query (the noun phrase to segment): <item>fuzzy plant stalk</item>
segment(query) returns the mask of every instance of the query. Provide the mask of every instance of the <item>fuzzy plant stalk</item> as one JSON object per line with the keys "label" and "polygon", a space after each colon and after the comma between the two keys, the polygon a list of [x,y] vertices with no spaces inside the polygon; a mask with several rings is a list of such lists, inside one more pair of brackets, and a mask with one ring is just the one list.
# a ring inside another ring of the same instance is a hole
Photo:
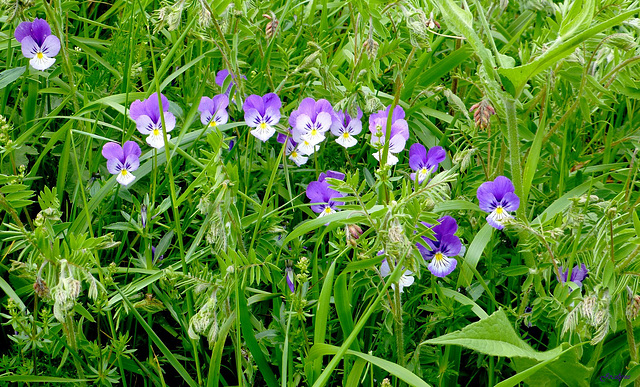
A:
{"label": "fuzzy plant stalk", "polygon": [[[517,121],[516,102],[514,98],[505,94],[503,97],[503,101],[505,110],[508,136],[508,145],[511,168],[511,178],[513,182],[515,190],[515,194],[519,197],[522,197],[522,176],[519,141],[517,129]],[[525,215],[523,211],[524,211],[525,206],[520,206],[516,212],[518,218],[523,220]]]}

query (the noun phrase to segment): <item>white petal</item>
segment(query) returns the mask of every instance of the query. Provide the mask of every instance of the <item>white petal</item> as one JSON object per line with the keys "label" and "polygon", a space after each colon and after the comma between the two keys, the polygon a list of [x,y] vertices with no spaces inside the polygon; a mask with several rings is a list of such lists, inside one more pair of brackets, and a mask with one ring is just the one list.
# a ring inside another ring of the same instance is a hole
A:
{"label": "white petal", "polygon": [[117,174],[116,178],[117,182],[123,185],[128,185],[134,181],[135,180],[135,176],[129,172],[125,170],[123,170],[123,171]]}
{"label": "white petal", "polygon": [[311,131],[306,134],[301,136],[302,142],[306,141],[311,145],[315,145],[319,144],[326,139],[323,133],[323,132],[316,130],[315,131]]}
{"label": "white petal", "polygon": [[298,166],[305,164],[308,160],[308,157],[304,156],[299,153],[296,152],[290,156],[289,159],[290,159]]}
{"label": "white petal", "polygon": [[249,133],[251,133],[251,134],[260,140],[264,142],[265,142],[270,138],[272,137],[275,132],[275,128],[270,125],[266,124],[265,123],[264,128],[259,127],[263,124],[261,124]]}
{"label": "white petal", "polygon": [[[158,149],[160,149],[164,147],[164,140],[161,132],[157,135],[153,134],[149,135],[146,139],[146,142],[152,147]],[[167,133],[167,140],[169,140],[171,136]]]}
{"label": "white petal", "polygon": [[346,134],[346,138],[344,134],[339,136],[335,141],[340,145],[346,148],[352,147],[353,146],[357,144],[357,140],[352,136],[347,133]]}
{"label": "white petal", "polygon": [[[393,166],[394,165],[399,161],[398,157],[391,153],[388,153],[387,158],[387,165]],[[379,162],[382,156],[382,150],[378,152],[375,152],[373,155]]]}
{"label": "white petal", "polygon": [[38,55],[34,56],[29,62],[34,69],[42,71],[47,69],[53,65],[57,59],[53,58],[46,57],[43,53],[42,58],[38,58]]}
{"label": "white petal", "polygon": [[319,146],[314,146],[307,141],[303,140],[298,146],[298,152],[303,155],[310,155],[312,154],[319,149]]}

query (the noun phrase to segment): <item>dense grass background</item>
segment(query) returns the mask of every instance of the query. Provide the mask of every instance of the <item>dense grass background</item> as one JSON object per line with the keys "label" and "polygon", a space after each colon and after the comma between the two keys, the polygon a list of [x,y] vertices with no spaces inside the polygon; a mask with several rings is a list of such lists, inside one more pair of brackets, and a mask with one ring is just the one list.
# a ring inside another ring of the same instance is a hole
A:
{"label": "dense grass background", "polygon": [[[590,385],[608,374],[630,376],[618,383],[632,383],[639,376],[637,323],[640,227],[637,152],[639,144],[639,4],[626,0],[437,1],[198,1],[29,2],[9,0],[1,3],[0,72],[0,283],[1,295],[0,383],[29,382],[138,385],[379,386],[386,377],[391,385]],[[305,97],[328,99],[336,109],[365,112],[358,145],[346,150],[330,139],[301,168],[287,160],[275,139],[263,144],[249,134],[241,107],[247,95],[276,92],[284,103],[279,132],[287,132],[287,118]],[[444,147],[448,155],[439,174],[423,188],[412,192],[407,150],[394,168],[380,168],[368,143],[368,115],[396,103],[406,111],[412,142]],[[453,273],[442,280],[431,275],[415,248],[415,224],[448,214],[456,218],[466,253]],[[127,113],[132,102],[157,91],[166,95],[177,118],[173,145],[156,152],[148,146]],[[12,34],[20,21],[46,18],[63,46],[54,66],[42,73],[30,67]],[[489,227],[475,197],[479,185],[500,175],[510,176],[521,201],[516,222],[501,231]],[[318,221],[308,205],[305,187],[326,169],[349,173],[340,189],[349,195],[342,211]],[[144,150],[135,183],[125,189],[115,182],[100,152],[106,141],[137,141]],[[225,69],[237,75],[229,108],[230,122],[216,130],[202,127],[197,108],[202,95],[212,97],[228,87],[215,85],[216,72]],[[415,284],[399,295],[378,274],[382,248],[396,252],[417,275]],[[72,298],[62,321],[52,314],[69,275],[81,281],[80,297]],[[590,274],[581,287],[559,282],[554,267],[573,267],[586,264]],[[283,276],[289,259],[297,275],[297,291],[292,295]],[[359,223],[365,233],[351,244],[344,228]],[[205,324],[207,335],[194,334],[194,323]],[[489,115],[484,105],[470,112],[478,102],[492,106],[497,114]]]}

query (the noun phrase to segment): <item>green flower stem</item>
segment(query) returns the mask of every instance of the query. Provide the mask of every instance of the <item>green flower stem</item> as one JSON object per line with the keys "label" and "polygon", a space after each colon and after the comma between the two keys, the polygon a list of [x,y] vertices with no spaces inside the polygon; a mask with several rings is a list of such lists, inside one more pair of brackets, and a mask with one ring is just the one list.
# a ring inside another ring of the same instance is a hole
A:
{"label": "green flower stem", "polygon": [[400,288],[399,284],[397,284],[394,289],[394,299],[395,307],[394,305],[395,318],[394,331],[395,331],[397,350],[398,364],[405,368],[405,353],[404,346],[403,323],[403,311],[401,299]]}
{"label": "green flower stem", "polygon": [[[515,188],[515,193],[519,198],[523,198],[522,175],[519,141],[517,129],[516,100],[512,97],[505,94],[503,96],[503,101],[506,114],[508,137],[508,147],[510,155],[511,173],[511,178]],[[524,210],[525,206],[521,205],[516,212],[519,219],[524,220],[525,216]]]}

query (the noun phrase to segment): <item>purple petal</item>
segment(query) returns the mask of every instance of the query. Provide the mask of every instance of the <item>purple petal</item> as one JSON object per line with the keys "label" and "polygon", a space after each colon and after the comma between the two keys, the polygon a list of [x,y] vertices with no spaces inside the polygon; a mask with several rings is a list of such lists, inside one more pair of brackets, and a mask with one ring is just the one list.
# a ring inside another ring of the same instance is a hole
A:
{"label": "purple petal", "polygon": [[441,239],[445,235],[453,235],[457,231],[458,227],[456,220],[452,217],[448,215],[438,219],[439,224],[432,227],[432,231],[433,230],[437,239]]}
{"label": "purple petal", "polygon": [[445,256],[450,257],[457,256],[461,249],[461,243],[460,238],[454,235],[449,234],[441,237],[440,242],[440,250]]}
{"label": "purple petal", "polygon": [[51,30],[49,24],[43,19],[35,18],[31,26],[31,36],[40,46],[48,36],[51,35]]}
{"label": "purple petal", "polygon": [[409,165],[412,170],[417,171],[424,167],[427,159],[427,153],[426,149],[422,144],[418,143],[414,143],[409,150]]}
{"label": "purple petal", "polygon": [[519,208],[520,200],[518,196],[515,193],[511,192],[507,192],[502,199],[501,204],[505,210],[510,211],[515,211]]}
{"label": "purple petal", "polygon": [[39,51],[39,47],[37,43],[35,42],[31,36],[27,36],[22,40],[21,45],[21,49],[24,57],[28,58],[30,59],[35,57],[37,52]]}
{"label": "purple petal", "polygon": [[216,76],[216,80],[215,81],[217,85],[221,87],[223,86],[226,79],[229,75],[229,71],[227,69],[223,69],[218,72]]}
{"label": "purple petal", "polygon": [[334,110],[330,102],[325,99],[321,99],[316,102],[315,107],[315,113],[320,114],[318,113],[324,112],[328,113],[332,116],[334,114]]}
{"label": "purple petal", "polygon": [[250,127],[257,127],[262,121],[262,117],[258,110],[254,109],[255,108],[251,108],[249,109],[245,109],[244,112],[244,117],[246,125]]}
{"label": "purple petal", "polygon": [[124,168],[130,172],[132,172],[138,169],[140,164],[138,156],[132,154],[128,156],[127,156],[125,161],[124,164]]}
{"label": "purple petal", "polygon": [[403,150],[404,150],[406,144],[406,140],[403,136],[399,135],[391,137],[391,138],[389,142],[389,152],[395,154],[399,153]]}
{"label": "purple petal", "polygon": [[129,115],[132,120],[137,121],[138,118],[142,115],[146,115],[145,103],[141,100],[135,100],[131,105],[129,109]]}
{"label": "purple petal", "polygon": [[126,158],[130,156],[134,156],[137,158],[139,158],[141,154],[141,149],[139,145],[136,142],[132,141],[126,141],[124,145],[122,149],[123,149],[123,154],[124,158]]}
{"label": "purple petal", "polygon": [[345,174],[338,172],[330,170],[329,169],[326,173],[322,172],[319,177],[318,181],[321,182],[325,181],[326,177],[344,181],[345,177]]}
{"label": "purple petal", "polygon": [[493,189],[493,193],[497,201],[501,201],[505,194],[509,192],[515,192],[514,186],[510,179],[509,179],[504,176],[498,176],[494,181]]}
{"label": "purple petal", "polygon": [[390,273],[390,267],[386,258],[381,262],[380,271],[380,275],[383,277],[385,277],[389,275]]}
{"label": "purple petal", "polygon": [[289,125],[295,128],[297,120],[299,115],[304,114],[308,116],[313,120],[314,120],[316,116],[315,109],[315,100],[312,98],[306,98],[301,101],[298,109],[291,114],[289,118]]}
{"label": "purple petal", "polygon": [[286,278],[287,284],[291,292],[294,293],[295,291],[295,285],[293,281],[293,270],[290,268],[288,268],[284,271],[286,271]]}
{"label": "purple petal", "polygon": [[[211,115],[214,111],[214,103],[212,99],[206,96],[203,96],[199,104],[198,109],[200,111],[201,115],[206,112],[210,113]],[[204,121],[203,124],[205,124]]]}
{"label": "purple petal", "polygon": [[277,142],[283,144],[285,143],[288,137],[288,136],[285,135],[281,133],[278,133],[277,136]]}
{"label": "purple petal", "polygon": [[125,157],[124,156],[123,149],[118,143],[114,142],[109,142],[104,145],[102,149],[102,155],[108,160],[114,159],[124,161]]}
{"label": "purple petal", "polygon": [[[395,106],[392,118],[392,122],[405,118],[405,113],[402,107],[398,105]],[[387,116],[390,109],[391,105],[389,105],[386,110]]]}
{"label": "purple petal", "polygon": [[495,219],[489,215],[486,218],[488,224],[495,228],[499,230],[502,230],[504,227],[504,225],[493,220]]}
{"label": "purple petal", "polygon": [[[152,94],[146,101],[146,109],[148,114],[151,118],[155,117],[152,115],[156,114],[159,118],[160,112],[158,97],[158,92]],[[168,111],[169,107],[169,102],[167,98],[162,94],[160,94],[161,101],[162,105],[162,111]],[[149,113],[153,113],[153,114],[149,114]]]}
{"label": "purple petal", "polygon": [[18,42],[22,42],[22,40],[26,37],[31,35],[31,32],[32,22],[31,22],[26,21],[19,24],[14,33],[14,36]]}
{"label": "purple petal", "polygon": [[457,264],[457,260],[453,258],[446,256],[448,257],[441,260],[434,259],[429,263],[428,268],[433,275],[441,278],[445,277],[451,273],[456,268]]}
{"label": "purple petal", "polygon": [[110,174],[117,174],[121,171],[123,167],[123,163],[119,160],[117,158],[107,159],[107,168]]}
{"label": "purple petal", "polygon": [[427,168],[433,172],[441,162],[445,160],[446,156],[446,151],[440,146],[437,146],[430,148],[426,156]]}
{"label": "purple petal", "polygon": [[[588,270],[585,264],[584,263],[580,265],[582,266],[576,265],[573,269],[571,275],[571,281],[579,285],[580,286],[582,285],[582,281],[587,277],[589,271]],[[566,280],[566,274],[565,276],[565,282]]]}
{"label": "purple petal", "polygon": [[48,35],[44,41],[41,46],[42,52],[47,56],[51,58],[55,56],[59,53],[61,47],[60,45],[60,41],[57,36],[52,35]]}
{"label": "purple petal", "polygon": [[280,99],[277,94],[273,93],[268,93],[262,97],[263,103],[264,103],[265,111],[269,109],[280,110],[282,106],[281,100]]}
{"label": "purple petal", "polygon": [[403,119],[398,120],[394,121],[391,127],[391,137],[400,136],[402,136],[405,140],[405,141],[409,139],[410,135],[407,121]]}
{"label": "purple petal", "polygon": [[264,105],[263,98],[257,95],[252,95],[248,96],[243,105],[243,109],[245,112],[249,109],[255,109],[261,116],[264,115],[265,111],[265,107]]}
{"label": "purple petal", "polygon": [[227,108],[229,104],[229,99],[227,95],[223,94],[219,95],[217,95],[212,98],[215,109],[215,111],[219,111]]}
{"label": "purple petal", "polygon": [[272,107],[267,107],[266,110],[264,118],[266,123],[272,126],[273,126],[280,122],[281,116],[280,110]]}
{"label": "purple petal", "polygon": [[479,206],[483,211],[491,213],[497,206],[499,204],[494,195],[494,182],[489,181],[481,184],[477,191],[477,197],[479,202]]}
{"label": "purple petal", "polygon": [[321,181],[313,181],[308,184],[306,191],[306,195],[308,199],[309,199],[311,203],[327,203],[329,199],[329,195],[328,190],[329,190],[329,186],[328,182],[324,181],[320,182]]}

